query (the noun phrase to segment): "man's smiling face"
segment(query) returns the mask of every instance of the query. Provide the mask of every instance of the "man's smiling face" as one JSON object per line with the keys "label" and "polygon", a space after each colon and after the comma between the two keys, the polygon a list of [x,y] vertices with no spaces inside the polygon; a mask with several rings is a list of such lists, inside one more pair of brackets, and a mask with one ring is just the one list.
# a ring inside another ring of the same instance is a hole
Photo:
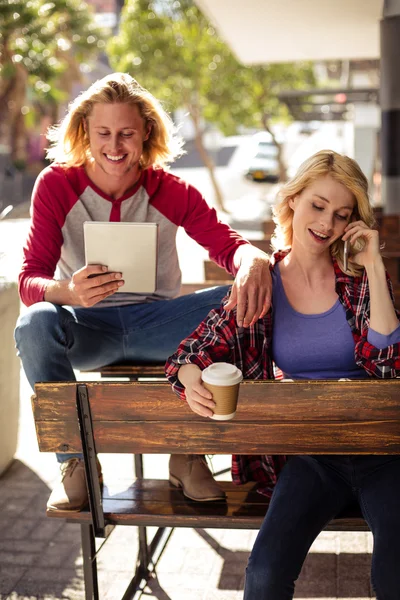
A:
{"label": "man's smiling face", "polygon": [[89,134],[90,150],[96,166],[100,168],[107,176],[120,178],[133,169],[135,171],[139,169],[139,161],[143,151],[143,143],[148,137],[149,133],[136,105],[131,105],[124,103],[99,103],[94,105],[92,112],[86,122],[86,128]]}

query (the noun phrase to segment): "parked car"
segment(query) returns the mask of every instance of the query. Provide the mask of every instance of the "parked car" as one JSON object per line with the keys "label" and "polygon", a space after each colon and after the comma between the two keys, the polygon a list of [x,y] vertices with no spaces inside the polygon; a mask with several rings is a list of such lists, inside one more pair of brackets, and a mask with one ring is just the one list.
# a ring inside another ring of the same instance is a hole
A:
{"label": "parked car", "polygon": [[309,121],[307,122],[302,122],[299,132],[300,135],[307,135],[307,136],[311,135],[316,132],[319,128],[319,123],[315,121]]}
{"label": "parked car", "polygon": [[279,171],[278,150],[275,144],[271,141],[260,139],[256,144],[255,150],[249,162],[246,173],[246,177],[255,181],[266,181],[277,182],[279,179]]}

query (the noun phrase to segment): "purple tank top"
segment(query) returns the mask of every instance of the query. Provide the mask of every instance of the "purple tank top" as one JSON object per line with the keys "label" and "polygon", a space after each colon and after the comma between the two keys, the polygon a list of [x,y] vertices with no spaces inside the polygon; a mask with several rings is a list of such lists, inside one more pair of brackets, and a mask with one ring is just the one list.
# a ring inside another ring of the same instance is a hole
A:
{"label": "purple tank top", "polygon": [[273,269],[273,332],[272,353],[274,362],[282,371],[286,378],[297,379],[337,379],[344,378],[357,379],[369,377],[365,370],[357,366],[354,355],[355,345],[351,330],[347,321],[344,308],[338,299],[328,311],[318,314],[302,314],[293,309],[287,298],[280,275],[279,264]]}

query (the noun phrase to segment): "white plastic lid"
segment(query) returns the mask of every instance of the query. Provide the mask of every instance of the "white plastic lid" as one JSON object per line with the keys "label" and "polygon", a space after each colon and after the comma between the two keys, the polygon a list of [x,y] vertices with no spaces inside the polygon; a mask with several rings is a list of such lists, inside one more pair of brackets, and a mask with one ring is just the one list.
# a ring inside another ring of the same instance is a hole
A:
{"label": "white plastic lid", "polygon": [[214,385],[226,386],[229,385],[235,385],[239,383],[243,380],[243,376],[241,370],[229,363],[222,362],[218,363],[214,363],[202,371],[202,380],[209,384]]}

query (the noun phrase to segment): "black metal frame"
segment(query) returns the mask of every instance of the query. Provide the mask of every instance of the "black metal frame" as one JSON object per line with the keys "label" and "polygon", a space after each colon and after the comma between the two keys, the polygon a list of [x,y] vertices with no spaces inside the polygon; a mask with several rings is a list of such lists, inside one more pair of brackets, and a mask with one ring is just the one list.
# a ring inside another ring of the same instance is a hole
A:
{"label": "black metal frame", "polygon": [[97,468],[95,442],[93,432],[91,413],[88,394],[87,386],[83,384],[78,384],[77,389],[77,410],[81,437],[85,468],[86,477],[88,489],[89,505],[92,516],[95,537],[106,537],[105,532],[105,521],[102,504],[102,493]]}
{"label": "black metal frame", "polygon": [[[101,548],[96,552],[96,537],[107,539],[114,527],[106,521],[103,510],[101,485],[98,477],[96,453],[88,391],[86,384],[77,384],[77,397],[76,402],[88,490],[89,504],[92,519],[92,523],[81,524],[81,533],[85,590],[85,600],[99,600],[99,594],[97,570],[97,555]],[[134,576],[129,583],[121,600],[130,600],[140,597],[146,584],[155,571],[156,566],[172,534],[173,528],[159,527],[149,545],[147,538],[147,527],[138,525],[138,532],[139,547]],[[142,454],[135,454],[134,462],[136,478],[143,478],[144,474]]]}

